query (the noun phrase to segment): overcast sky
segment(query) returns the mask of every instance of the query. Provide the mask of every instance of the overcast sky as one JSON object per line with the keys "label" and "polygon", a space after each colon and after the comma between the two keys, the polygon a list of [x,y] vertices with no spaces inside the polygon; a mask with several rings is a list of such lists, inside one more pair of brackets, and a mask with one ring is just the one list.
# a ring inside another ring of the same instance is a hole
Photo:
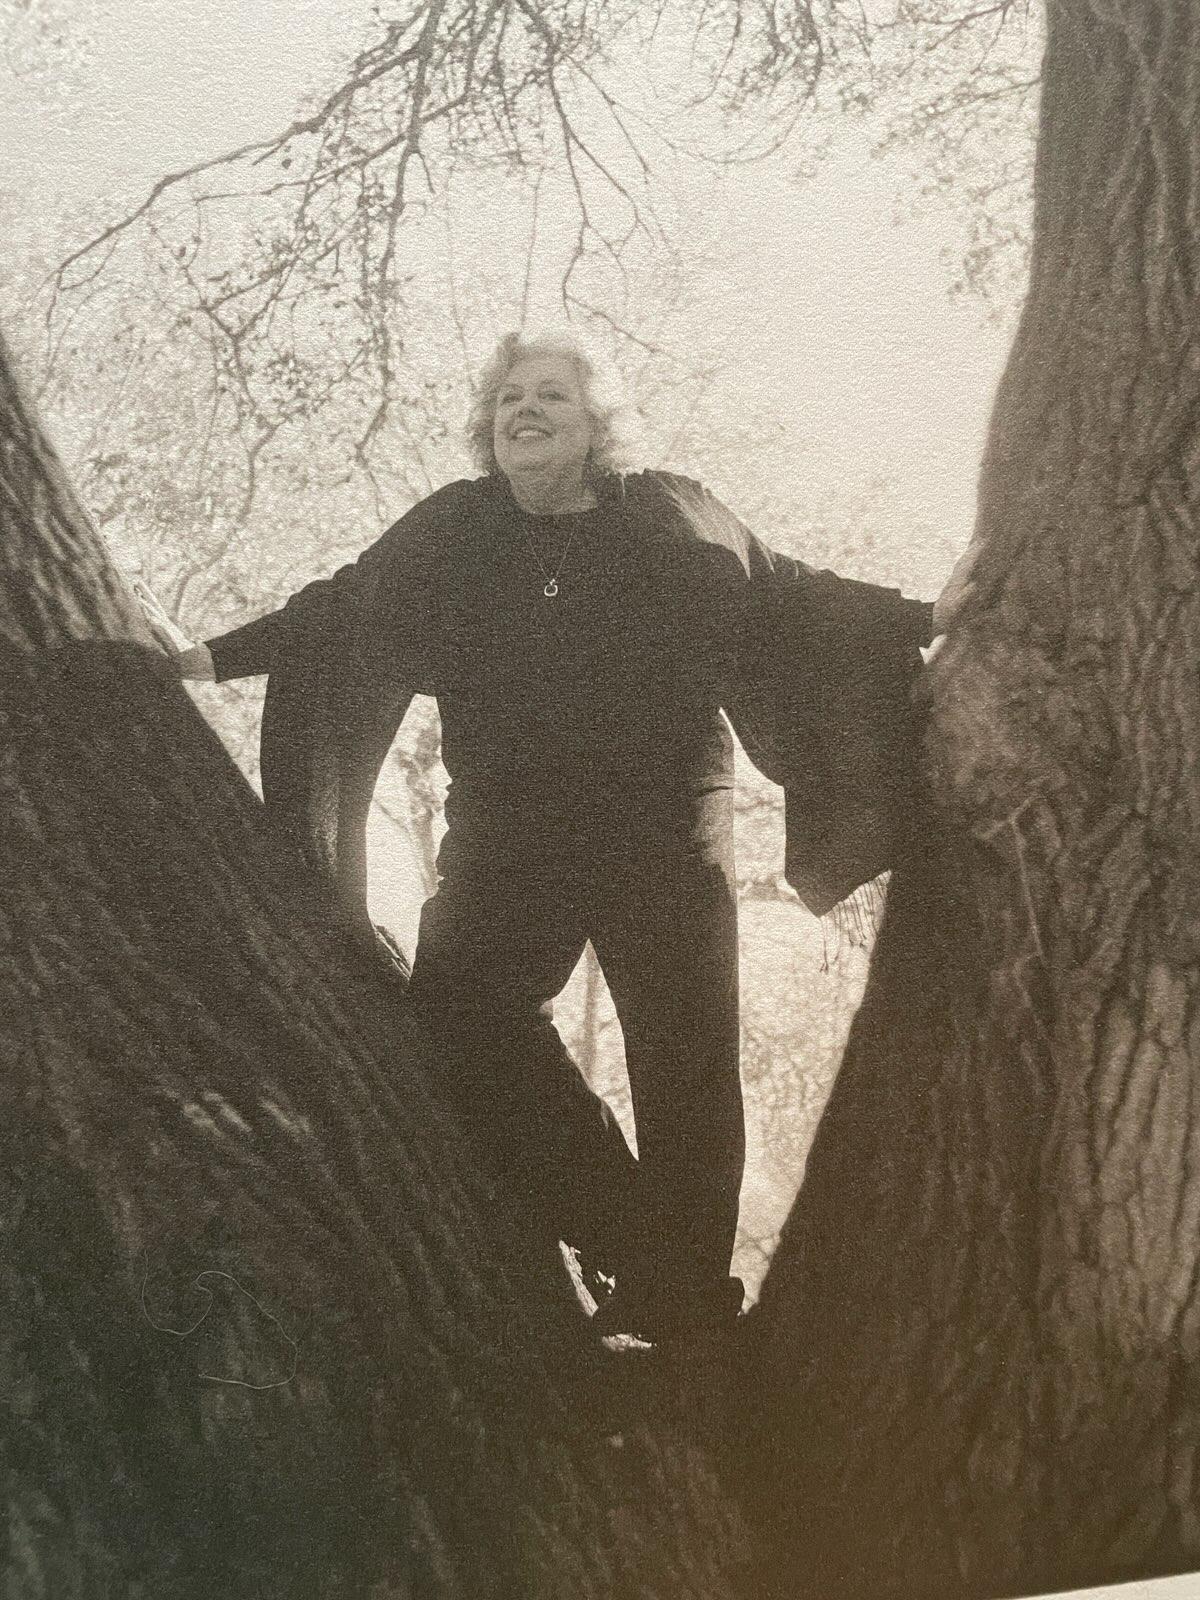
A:
{"label": "overcast sky", "polygon": [[[944,203],[910,215],[911,188],[896,163],[872,159],[865,138],[849,134],[808,179],[794,181],[783,163],[735,171],[714,203],[710,175],[695,175],[696,196],[720,207],[727,266],[706,276],[696,307],[697,336],[724,328],[731,354],[722,397],[733,411],[764,407],[782,424],[780,474],[797,473],[816,503],[855,494],[882,476],[895,484],[887,506],[895,540],[919,523],[946,530],[953,546],[969,537],[982,435],[1009,336],[977,302],[949,296],[959,234]],[[86,10],[72,0],[45,0],[42,15],[67,24],[67,47],[82,59],[39,72],[39,48],[27,25],[9,35],[9,60],[36,69],[0,96],[0,146],[6,153],[5,187],[27,226],[78,201],[141,193],[156,176],[287,125],[304,90],[319,82],[344,31],[346,0],[91,0]],[[916,573],[926,588],[940,576],[916,563]]]}

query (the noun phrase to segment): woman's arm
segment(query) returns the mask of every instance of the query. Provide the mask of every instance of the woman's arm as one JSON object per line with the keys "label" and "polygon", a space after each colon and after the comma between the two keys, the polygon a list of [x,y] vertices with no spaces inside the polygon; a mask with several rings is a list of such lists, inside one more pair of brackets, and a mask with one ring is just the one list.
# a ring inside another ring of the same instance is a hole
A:
{"label": "woman's arm", "polygon": [[314,580],[290,597],[284,605],[208,641],[198,649],[207,650],[213,662],[216,682],[272,673],[282,653],[300,631],[323,633],[346,625],[368,589],[372,573],[386,561],[387,554],[403,536],[405,518],[400,519],[354,561],[344,565],[328,578]]}
{"label": "woman's arm", "polygon": [[461,497],[461,484],[451,484],[415,505],[357,558],[326,578],[309,583],[278,609],[212,639],[177,658],[182,670],[189,665],[202,671],[206,654],[211,660],[215,681],[271,673],[282,654],[300,634],[310,639],[345,636],[366,604],[388,616],[398,654],[414,656],[426,634],[438,531]]}
{"label": "woman's arm", "polygon": [[213,659],[206,645],[194,643],[169,618],[157,598],[142,580],[133,580],[132,588],[155,638],[166,654],[173,660],[181,678],[197,681],[215,681],[216,674]]}
{"label": "woman's arm", "polygon": [[829,569],[818,569],[773,549],[754,533],[720,500],[697,481],[661,472],[657,478],[696,534],[708,545],[736,555],[746,581],[735,589],[730,619],[734,639],[739,638],[748,616],[760,611],[768,594],[782,586],[803,583],[814,606],[835,604],[849,590],[877,592],[893,623],[899,626],[915,647],[930,644],[936,621],[936,603],[905,597],[899,589],[844,578]]}

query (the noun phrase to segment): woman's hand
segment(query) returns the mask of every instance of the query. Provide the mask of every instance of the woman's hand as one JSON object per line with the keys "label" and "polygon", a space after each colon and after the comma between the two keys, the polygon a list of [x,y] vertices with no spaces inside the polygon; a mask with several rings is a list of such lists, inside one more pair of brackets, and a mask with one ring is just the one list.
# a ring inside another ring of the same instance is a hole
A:
{"label": "woman's hand", "polygon": [[975,592],[975,572],[980,554],[980,545],[973,540],[957,561],[945,586],[935,602],[933,610],[933,632],[935,638],[947,634],[956,623],[962,611]]}
{"label": "woman's hand", "polygon": [[150,589],[141,580],[134,580],[132,586],[156,641],[172,660],[182,678],[195,681],[215,681],[216,674],[212,655],[206,644],[191,641],[167,615]]}
{"label": "woman's hand", "polygon": [[973,539],[956,563],[944,588],[934,603],[932,615],[932,637],[930,645],[921,649],[923,661],[927,666],[938,656],[945,644],[947,635],[957,623],[961,613],[976,591],[975,573],[982,547]]}

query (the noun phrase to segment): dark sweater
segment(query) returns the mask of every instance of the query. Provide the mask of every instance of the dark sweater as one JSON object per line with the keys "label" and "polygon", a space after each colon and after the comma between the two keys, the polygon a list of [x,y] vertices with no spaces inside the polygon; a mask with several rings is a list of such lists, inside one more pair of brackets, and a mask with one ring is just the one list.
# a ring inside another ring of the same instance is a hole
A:
{"label": "dark sweater", "polygon": [[[681,795],[732,783],[731,737],[720,710],[730,669],[740,600],[748,583],[797,566],[766,548],[709,497],[702,498],[709,515],[721,518],[733,544],[681,537],[677,509],[662,491],[669,480],[645,477],[610,486],[592,512],[537,518],[521,512],[501,479],[452,484],[401,519],[360,561],[325,583],[309,586],[283,610],[209,643],[220,680],[270,669],[280,641],[302,615],[310,627],[324,604],[332,628],[349,594],[371,584],[381,563],[402,570],[390,573],[390,653],[398,676],[438,699],[452,807],[475,803],[559,807],[564,796],[600,799]],[[559,591],[552,599],[543,593],[549,575],[556,574]],[[658,513],[647,537],[645,510]]]}
{"label": "dark sweater", "polygon": [[[911,744],[895,713],[905,706],[916,644],[929,639],[929,606],[819,572],[769,549],[699,485],[659,472],[603,480],[596,510],[570,517],[534,519],[521,511],[502,477],[458,481],[420,502],[354,562],[330,578],[308,585],[282,609],[210,642],[218,679],[270,672],[281,710],[272,739],[276,804],[306,810],[293,825],[328,854],[359,829],[374,772],[413,692],[437,695],[451,787],[447,811],[524,826],[567,813],[586,826],[613,811],[677,810],[696,794],[732,782],[731,740],[722,705],[764,772],[805,795],[806,810],[821,785],[846,791],[838,702],[863,724],[851,731],[870,756],[847,775],[874,807],[879,786],[873,768],[895,768],[896,746]],[[810,904],[829,898],[852,869],[839,865],[829,888],[812,888]],[[886,694],[878,707],[866,703],[847,675]],[[542,588],[557,570],[559,593],[547,599]],[[893,635],[877,657],[872,638]],[[361,877],[358,842],[350,877]],[[269,774],[264,728],[264,784]]]}

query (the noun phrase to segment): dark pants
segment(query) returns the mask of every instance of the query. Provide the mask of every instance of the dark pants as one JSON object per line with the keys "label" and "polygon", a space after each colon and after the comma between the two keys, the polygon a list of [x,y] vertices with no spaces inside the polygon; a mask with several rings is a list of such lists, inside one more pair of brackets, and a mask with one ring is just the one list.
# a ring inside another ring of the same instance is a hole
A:
{"label": "dark pants", "polygon": [[[737,920],[730,791],[720,789],[661,808],[582,800],[549,816],[545,795],[533,808],[487,808],[453,816],[439,856],[439,888],[423,908],[409,997],[446,1046],[446,1070],[460,1075],[455,1094],[472,1121],[485,1111],[487,1157],[500,1178],[524,1191],[555,1233],[625,1281],[673,1299],[707,1294],[727,1277],[736,1224],[744,1145],[739,1059]],[[611,1111],[587,1086],[552,1024],[553,1003],[591,940],[622,1023],[639,1152],[635,1164]]]}

